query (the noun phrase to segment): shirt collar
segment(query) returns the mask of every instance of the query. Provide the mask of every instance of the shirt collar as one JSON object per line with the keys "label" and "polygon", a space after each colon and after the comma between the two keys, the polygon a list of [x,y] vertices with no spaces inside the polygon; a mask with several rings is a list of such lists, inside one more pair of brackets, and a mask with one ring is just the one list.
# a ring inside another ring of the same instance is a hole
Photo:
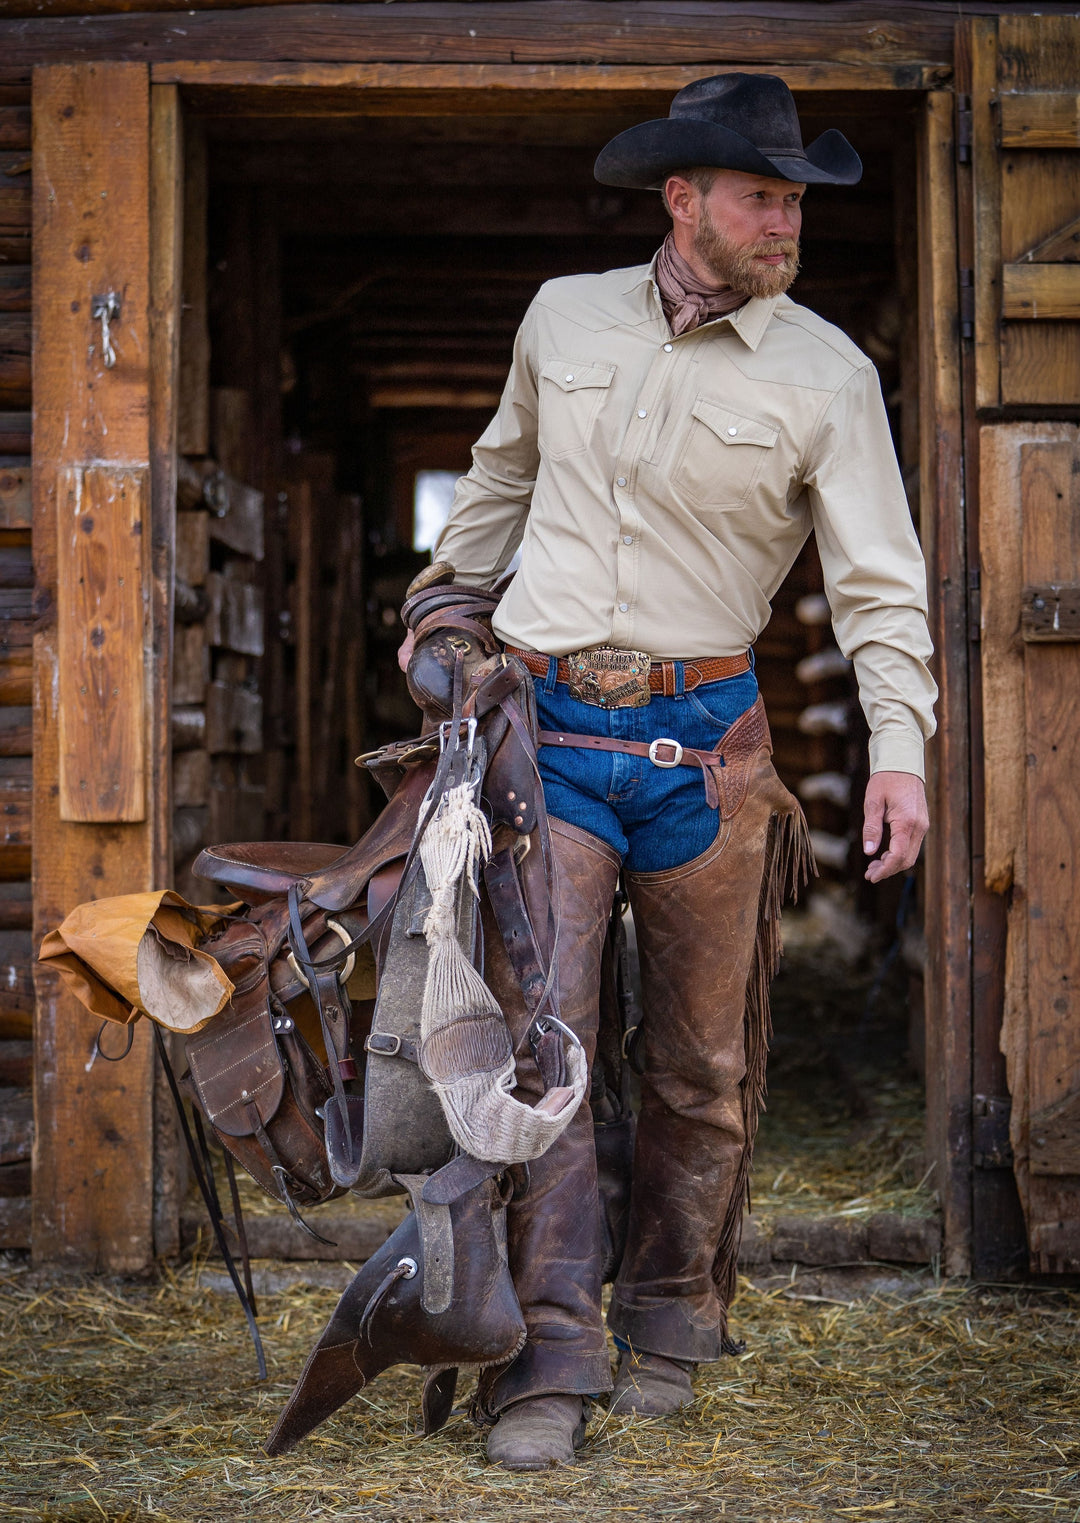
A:
{"label": "shirt collar", "polygon": [[[777,305],[782,298],[778,296],[769,298],[751,298],[741,307],[694,329],[684,338],[727,323],[753,353],[757,349]],[[658,251],[647,266],[636,269],[625,289],[627,296],[645,286],[651,287],[655,308],[666,326],[656,274]]]}

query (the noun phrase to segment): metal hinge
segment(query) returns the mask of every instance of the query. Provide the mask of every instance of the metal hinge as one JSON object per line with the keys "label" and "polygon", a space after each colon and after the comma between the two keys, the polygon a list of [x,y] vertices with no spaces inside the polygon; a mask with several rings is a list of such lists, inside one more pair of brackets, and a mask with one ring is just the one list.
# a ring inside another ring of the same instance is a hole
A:
{"label": "metal hinge", "polygon": [[1006,1096],[974,1095],[973,1100],[973,1160],[975,1168],[990,1169],[1011,1169],[1013,1165],[1013,1153],[1009,1132],[1012,1100]]}
{"label": "metal hinge", "polygon": [[975,294],[973,272],[972,268],[960,268],[959,273],[959,303],[960,333],[962,339],[972,339],[974,335],[975,311]]}
{"label": "metal hinge", "polygon": [[973,116],[970,95],[960,93],[957,97],[956,118],[956,155],[958,163],[967,164],[971,162],[973,134]]}

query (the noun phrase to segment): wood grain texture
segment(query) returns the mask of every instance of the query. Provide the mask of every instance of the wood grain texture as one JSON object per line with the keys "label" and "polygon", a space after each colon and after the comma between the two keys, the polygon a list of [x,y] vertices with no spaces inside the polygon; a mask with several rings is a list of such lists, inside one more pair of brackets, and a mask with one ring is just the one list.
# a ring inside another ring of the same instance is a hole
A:
{"label": "wood grain texture", "polygon": [[1013,263],[1003,265],[1002,276],[1003,316],[1010,319],[1080,319],[1080,265],[1071,263]]}
{"label": "wood grain texture", "polygon": [[2,312],[0,316],[0,406],[14,410],[28,407],[30,402],[31,365],[30,349],[31,321],[29,312]]}
{"label": "wood grain texture", "polygon": [[185,18],[182,37],[168,18],[144,15],[0,22],[0,50],[9,66],[107,57],[143,61],[227,59],[275,62],[369,61],[511,63],[644,63],[709,61],[777,63],[819,62],[949,66],[952,59],[953,17],[947,9],[900,2],[884,10],[851,0],[819,5],[734,3],[720,8],[706,0],[631,0],[619,6],[616,26],[611,6],[596,0],[524,0],[520,3],[437,3],[397,6],[308,4],[229,12],[201,12]]}
{"label": "wood grain texture", "polygon": [[1075,428],[1065,424],[1013,423],[983,426],[979,436],[980,472],[979,512],[980,516],[981,654],[983,693],[985,804],[985,883],[991,890],[1004,894],[1014,883],[1017,859],[1023,848],[1026,774],[1025,747],[1017,740],[1024,732],[1024,653],[1021,635],[1023,502],[1020,479],[1021,449],[1030,443],[1068,443],[1077,437]]}
{"label": "wood grain texture", "polygon": [[[154,657],[147,670],[146,701],[151,739],[150,754],[156,775],[151,789],[150,820],[152,829],[151,870],[156,885],[171,883],[173,869],[171,735],[172,696],[168,685],[172,662],[177,466],[179,349],[181,332],[184,177],[183,127],[178,87],[158,84],[150,91],[150,469],[151,497],[149,531],[151,645]],[[158,1256],[175,1254],[179,1247],[179,1212],[183,1175],[180,1164],[181,1142],[173,1102],[163,1070],[155,1060],[153,1088],[153,1249]]]}
{"label": "wood grain texture", "polygon": [[82,823],[139,822],[146,818],[146,713],[143,563],[149,527],[149,476],[145,468],[133,470],[75,466],[60,470],[57,490],[59,703],[60,819]]}
{"label": "wood grain texture", "polygon": [[981,409],[997,407],[1001,394],[999,333],[1001,242],[1001,174],[994,116],[998,85],[997,18],[979,18],[969,23],[972,126],[971,172],[974,224],[973,271],[975,311],[974,320],[976,406]]}
{"label": "wood grain texture", "polygon": [[1080,261],[1080,216],[1076,216],[1028,251],[1023,257],[1023,262],[1038,263],[1073,262]]}
{"label": "wood grain texture", "polygon": [[968,743],[968,640],[961,400],[959,367],[955,157],[952,95],[935,91],[926,98],[919,134],[919,310],[921,533],[927,563],[936,676],[939,686],[938,733],[928,750],[931,827],[926,844],[926,912],[930,953],[927,972],[927,1073],[928,1149],[943,1207],[946,1267],[948,1273],[966,1273],[971,1261],[971,854],[965,801],[971,788]]}
{"label": "wood grain texture", "polygon": [[0,465],[0,529],[29,528],[32,522],[31,471],[28,465]]}
{"label": "wood grain texture", "polygon": [[[35,69],[34,80],[34,379],[37,420],[34,436],[34,562],[37,585],[34,699],[34,937],[37,942],[79,901],[153,887],[153,844],[150,823],[95,825],[71,824],[60,819],[58,583],[58,476],[72,466],[145,472],[149,463],[149,77],[145,65],[96,64]],[[52,972],[36,967],[34,1254],[38,1261],[120,1271],[144,1268],[152,1254],[152,1046],[148,1030],[138,1027],[130,1056],[121,1064],[90,1063],[95,1025]],[[117,368],[104,371],[89,312],[93,294],[111,289],[123,292],[122,317],[116,325]]]}
{"label": "wood grain texture", "polygon": [[197,118],[185,122],[184,153],[182,292],[178,394],[178,454],[205,457],[209,452],[209,402],[210,348],[207,299],[207,156],[205,127]]}
{"label": "wood grain texture", "polygon": [[1044,320],[1039,322],[1010,322],[1001,326],[1001,403],[1005,405],[1059,407],[1080,405],[1080,332],[1074,322]]}
{"label": "wood grain texture", "polygon": [[[1080,1023],[1077,1019],[1080,960],[1075,931],[1080,912],[1080,800],[1075,783],[1080,773],[1080,647],[1060,644],[1029,646],[1025,653],[1028,882],[1027,886],[1028,1110],[1031,1139],[1058,1137],[1045,1170],[1039,1147],[1031,1146],[1028,1210],[1029,1241],[1035,1265],[1050,1272],[1071,1272],[1080,1266],[1080,1167],[1070,1171],[1060,1136],[1062,1120],[1080,1105]],[[1021,449],[1021,491],[1024,503],[1023,571],[1028,582],[1052,581],[1072,572],[1080,560],[1080,458],[1072,442],[1024,445]]]}
{"label": "wood grain texture", "polygon": [[1080,96],[1072,91],[1042,92],[1004,95],[1000,102],[1000,142],[1003,147],[1043,148],[1080,148]]}

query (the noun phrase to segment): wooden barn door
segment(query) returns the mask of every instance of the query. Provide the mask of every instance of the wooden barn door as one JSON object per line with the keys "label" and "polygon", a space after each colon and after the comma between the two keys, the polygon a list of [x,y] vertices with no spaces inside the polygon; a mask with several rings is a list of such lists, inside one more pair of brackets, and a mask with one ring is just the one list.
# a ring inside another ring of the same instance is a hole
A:
{"label": "wooden barn door", "polygon": [[1033,1270],[1052,1273],[1080,1271],[1080,708],[1080,428],[1080,244],[1080,17],[1005,16],[973,22],[969,36],[972,205],[974,220],[973,305],[967,316],[973,341],[977,433],[985,804],[985,884],[1008,904],[1003,1041],[1011,1099],[1009,1131]]}

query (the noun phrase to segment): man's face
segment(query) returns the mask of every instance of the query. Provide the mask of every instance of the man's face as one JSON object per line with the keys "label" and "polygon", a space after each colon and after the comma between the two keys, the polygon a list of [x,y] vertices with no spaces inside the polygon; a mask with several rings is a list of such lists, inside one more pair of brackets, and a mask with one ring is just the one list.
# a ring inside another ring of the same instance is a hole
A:
{"label": "man's face", "polygon": [[[801,229],[803,184],[721,169],[705,195],[676,175],[669,183],[669,198],[678,222],[677,208],[683,211],[695,256],[717,281],[751,297],[775,297],[790,288],[798,271],[799,234]],[[691,192],[687,198],[679,194],[680,186]]]}

